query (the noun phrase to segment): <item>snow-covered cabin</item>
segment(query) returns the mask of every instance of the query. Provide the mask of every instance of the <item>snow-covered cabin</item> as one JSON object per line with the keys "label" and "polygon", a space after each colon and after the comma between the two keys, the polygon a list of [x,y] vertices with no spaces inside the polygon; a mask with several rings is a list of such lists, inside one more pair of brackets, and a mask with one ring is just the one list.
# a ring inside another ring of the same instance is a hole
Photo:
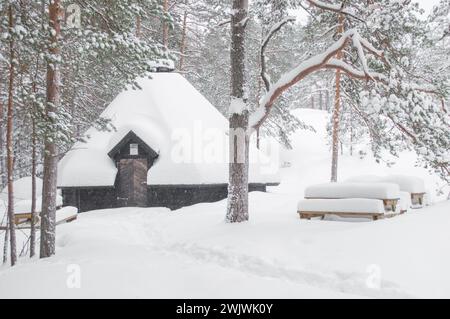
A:
{"label": "snow-covered cabin", "polygon": [[[116,129],[109,132],[100,131],[92,126],[86,133],[86,142],[79,142],[59,161],[58,186],[62,191],[65,205],[76,206],[81,211],[106,208],[130,206],[168,207],[173,209],[202,202],[211,202],[220,200],[227,197],[229,140],[227,119],[180,74],[173,72],[157,72],[151,74],[151,79],[142,78],[137,81],[142,90],[125,90],[119,94],[100,116],[109,119]],[[252,144],[250,151],[249,191],[265,191],[268,185],[275,185],[279,183],[278,171],[274,171],[269,159]]]}

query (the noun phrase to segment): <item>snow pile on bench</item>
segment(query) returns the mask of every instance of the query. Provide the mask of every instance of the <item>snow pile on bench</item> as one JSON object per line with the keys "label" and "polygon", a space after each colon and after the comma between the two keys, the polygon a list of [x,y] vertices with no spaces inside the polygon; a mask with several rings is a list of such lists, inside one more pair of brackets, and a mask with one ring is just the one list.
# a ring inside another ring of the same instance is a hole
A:
{"label": "snow pile on bench", "polygon": [[[26,199],[28,200],[23,200],[19,201],[14,204],[14,213],[17,214],[30,213],[31,211],[32,200],[30,199]],[[42,196],[37,196],[35,202],[36,212],[41,212],[42,210]],[[56,200],[56,206],[59,207],[63,205],[63,199],[61,195],[57,195]]]}
{"label": "snow pile on bench", "polygon": [[66,222],[76,219],[78,214],[78,209],[75,207],[70,206],[66,206],[56,211],[56,224],[60,224]]}
{"label": "snow pile on bench", "polygon": [[394,183],[399,185],[401,191],[403,191],[411,193],[424,193],[426,192],[425,188],[425,184],[423,180],[424,179],[418,178],[420,177],[401,175],[390,175],[382,179],[386,182]]}
{"label": "snow pile on bench", "polygon": [[377,199],[396,199],[400,198],[400,189],[398,185],[391,183],[328,183],[324,184],[320,184],[310,186],[305,189],[305,198],[316,199],[331,199],[354,198]]}
{"label": "snow pile on bench", "polygon": [[425,193],[425,185],[424,180],[416,176],[398,175],[379,176],[373,175],[362,175],[360,176],[355,176],[350,178],[346,180],[346,182],[359,183],[393,183],[398,185],[401,191],[412,193]]}
{"label": "snow pile on bench", "polygon": [[[29,176],[18,179],[13,182],[14,192],[14,210],[15,214],[31,213],[32,197],[32,178]],[[35,202],[36,206],[36,212],[41,212],[42,196],[42,179],[36,177],[36,198]],[[6,186],[0,194],[0,216],[4,210],[5,212],[8,202],[8,190]],[[56,202],[57,207],[62,206],[63,202],[62,196],[60,195],[60,191],[58,191]]]}
{"label": "snow pile on bench", "polygon": [[313,212],[336,213],[349,213],[380,214],[384,214],[385,210],[382,200],[373,199],[353,198],[347,199],[313,199],[301,200],[298,205],[298,212]]}
{"label": "snow pile on bench", "polygon": [[378,183],[383,182],[383,180],[381,176],[373,175],[359,175],[357,176],[353,176],[345,180],[346,183]]}

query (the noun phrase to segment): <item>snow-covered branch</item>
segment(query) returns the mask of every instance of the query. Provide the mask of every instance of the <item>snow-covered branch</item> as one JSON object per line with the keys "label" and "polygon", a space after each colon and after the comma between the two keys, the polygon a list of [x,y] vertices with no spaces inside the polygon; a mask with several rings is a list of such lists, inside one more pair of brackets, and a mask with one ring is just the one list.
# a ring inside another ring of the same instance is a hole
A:
{"label": "snow-covered branch", "polygon": [[[352,29],[345,32],[340,39],[333,44],[324,52],[310,58],[302,63],[292,70],[283,75],[267,92],[260,102],[259,106],[251,116],[250,121],[250,125],[254,130],[261,126],[269,115],[272,107],[277,98],[292,86],[309,75],[321,69],[340,69],[350,76],[360,79],[370,79],[384,82],[386,79],[383,75],[369,70],[366,60],[363,48],[376,55],[382,58],[384,53],[377,50],[362,39],[356,29]],[[332,58],[346,46],[350,40],[358,50],[358,56],[363,66],[363,70],[359,70],[352,66],[342,61]]]}
{"label": "snow-covered branch", "polygon": [[269,42],[274,35],[286,24],[290,22],[294,22],[296,18],[291,16],[286,18],[272,26],[272,27],[266,36],[263,40],[261,46],[260,56],[261,62],[261,77],[264,83],[267,92],[268,91],[269,91],[271,85],[269,77],[267,73],[266,72],[266,62],[265,51]]}
{"label": "snow-covered branch", "polygon": [[309,4],[318,8],[329,11],[346,15],[355,19],[362,21],[362,19],[356,16],[351,12],[348,10],[344,8],[344,3],[343,1],[341,5],[336,4],[332,4],[328,3],[318,0],[306,0]]}
{"label": "snow-covered branch", "polygon": [[386,83],[388,79],[382,74],[368,70],[359,70],[347,63],[341,60],[337,59],[330,59],[329,62],[324,65],[324,68],[330,69],[334,69],[339,70],[354,78],[364,80],[368,78],[376,81]]}

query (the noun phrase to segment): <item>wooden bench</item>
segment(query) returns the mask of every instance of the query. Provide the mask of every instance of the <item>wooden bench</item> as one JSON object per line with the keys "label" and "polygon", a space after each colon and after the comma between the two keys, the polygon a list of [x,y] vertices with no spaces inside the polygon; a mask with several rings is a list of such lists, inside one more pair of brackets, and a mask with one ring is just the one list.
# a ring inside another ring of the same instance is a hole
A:
{"label": "wooden bench", "polygon": [[65,223],[69,223],[75,221],[77,219],[77,215],[73,215],[71,216],[70,216],[62,218],[56,220],[56,225],[59,225]]}
{"label": "wooden bench", "polygon": [[414,208],[418,208],[423,207],[424,203],[424,197],[426,193],[424,192],[420,193],[411,193],[411,203],[413,207]]}
{"label": "wooden bench", "polygon": [[347,180],[347,182],[354,183],[393,183],[399,186],[400,191],[409,193],[411,201],[411,208],[420,208],[424,206],[425,185],[424,180],[420,178],[415,176],[403,175],[392,175],[384,176],[365,175],[361,176],[355,176]]}
{"label": "wooden bench", "polygon": [[[32,213],[30,212],[27,212],[23,213],[15,213],[14,216],[14,221],[16,226],[29,222],[31,222],[32,217]],[[37,224],[40,222],[40,217],[41,213],[40,212],[36,212],[35,216],[35,220],[34,223]],[[57,212],[63,207],[59,206],[57,208]],[[76,215],[72,220],[68,221],[68,222],[72,221],[76,219]],[[58,220],[58,215],[56,217]]]}
{"label": "wooden bench", "polygon": [[[32,213],[17,213],[14,215],[14,219],[15,225],[19,225],[27,222],[31,222],[32,218]],[[38,213],[36,213],[34,223],[36,224],[40,222],[40,218]]]}
{"label": "wooden bench", "polygon": [[350,218],[366,218],[374,220],[376,220],[384,218],[384,214],[381,213],[373,214],[361,212],[328,212],[316,212],[298,211],[298,213],[300,217],[300,219],[306,219],[311,220],[311,218],[319,217],[323,219],[328,215],[333,215],[341,217]]}
{"label": "wooden bench", "polygon": [[384,212],[387,213],[396,212],[398,203],[400,199],[400,189],[398,185],[394,183],[373,183],[347,182],[345,183],[329,183],[313,185],[310,186],[305,189],[305,199],[328,199],[332,200],[339,199],[360,199],[381,200],[384,206]]}
{"label": "wooden bench", "polygon": [[319,217],[323,220],[327,216],[335,215],[336,216],[346,218],[364,218],[371,219],[375,221],[381,219],[387,218],[391,218],[404,213],[403,211],[399,213],[378,213],[352,212],[317,212],[298,211],[300,219],[304,219],[311,220],[311,218]]}
{"label": "wooden bench", "polygon": [[328,215],[335,215],[340,217],[361,218],[366,218],[374,220],[393,217],[399,214],[394,211],[386,211],[385,207],[386,203],[382,200],[378,199],[352,198],[336,199],[324,198],[326,199],[318,198],[311,198],[302,200],[298,204],[298,209],[297,211],[301,219],[310,219],[315,217],[319,217],[323,219]]}

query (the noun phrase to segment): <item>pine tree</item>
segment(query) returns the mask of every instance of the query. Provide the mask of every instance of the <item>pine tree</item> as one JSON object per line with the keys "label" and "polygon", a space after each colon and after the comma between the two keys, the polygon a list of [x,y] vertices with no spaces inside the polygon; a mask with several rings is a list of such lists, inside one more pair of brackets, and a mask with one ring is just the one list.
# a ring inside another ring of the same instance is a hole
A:
{"label": "pine tree", "polygon": [[14,209],[14,187],[13,180],[14,164],[13,141],[13,128],[14,106],[14,96],[15,74],[16,59],[15,56],[15,38],[12,31],[15,29],[15,9],[13,4],[9,2],[8,11],[9,43],[9,71],[8,94],[7,117],[6,142],[7,154],[7,165],[8,187],[8,212],[10,251],[11,265],[13,266],[17,263],[16,241]]}
{"label": "pine tree", "polygon": [[244,42],[248,11],[248,0],[234,0],[232,10],[231,27],[232,31],[231,50],[231,98],[229,126],[230,128],[230,154],[228,196],[228,205],[226,218],[227,222],[240,222],[247,221],[249,217],[248,212],[248,167],[249,129],[248,125],[249,115],[245,93],[245,46]]}
{"label": "pine tree", "polygon": [[[40,254],[41,258],[49,257],[55,254],[56,203],[57,187],[57,174],[58,148],[56,138],[56,127],[51,129],[45,140],[44,151],[44,171],[43,175],[41,225]],[[61,58],[61,45],[60,41],[61,33],[61,19],[62,9],[60,0],[53,0],[49,6],[48,10],[49,14],[50,36],[47,60],[47,91],[46,116],[50,119],[56,119],[56,115],[60,106],[60,89],[61,83],[59,62]]]}
{"label": "pine tree", "polygon": [[[339,133],[342,103],[341,100],[341,71],[338,69],[335,76],[335,91],[334,106],[332,120],[332,153],[331,176],[331,182],[337,182],[338,177],[337,173],[338,167],[338,158],[339,154],[338,150],[339,144]],[[338,28],[337,32],[340,37],[344,31],[344,16],[340,13],[338,21]],[[341,60],[343,56],[342,51],[339,51],[336,56],[336,60]]]}

